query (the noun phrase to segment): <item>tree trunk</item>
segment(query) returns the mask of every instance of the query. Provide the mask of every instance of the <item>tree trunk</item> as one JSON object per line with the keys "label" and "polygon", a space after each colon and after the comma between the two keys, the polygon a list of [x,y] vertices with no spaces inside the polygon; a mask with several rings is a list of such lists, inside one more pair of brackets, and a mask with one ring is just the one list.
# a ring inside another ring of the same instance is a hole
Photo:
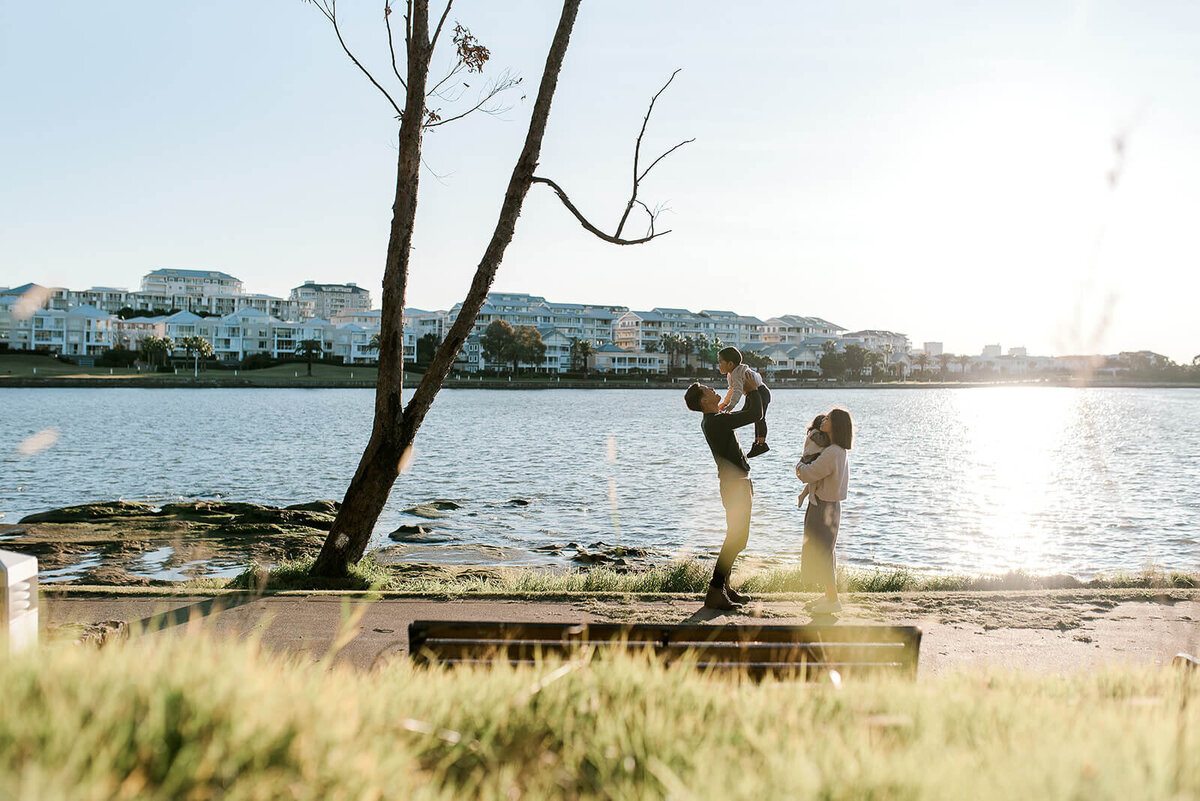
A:
{"label": "tree trunk", "polygon": [[472,328],[515,231],[515,225],[536,168],[555,89],[581,0],[566,0],[546,63],[522,152],[514,166],[498,220],[459,313],[406,407],[402,406],[402,317],[412,235],[416,210],[424,102],[428,73],[428,0],[414,0],[411,43],[408,55],[408,95],[401,127],[397,189],[383,290],[380,358],[373,432],[332,528],[312,570],[314,576],[345,577],[350,564],[360,560],[416,434]]}
{"label": "tree trunk", "polygon": [[403,311],[417,204],[429,55],[428,0],[416,0],[412,5],[411,35],[407,55],[408,82],[405,108],[399,132],[396,188],[383,283],[380,341],[374,418],[372,434],[328,536],[311,572],[314,576],[339,577],[347,575],[349,565],[361,559],[374,526],[399,472],[401,458],[412,437],[405,435],[402,395],[403,365]]}

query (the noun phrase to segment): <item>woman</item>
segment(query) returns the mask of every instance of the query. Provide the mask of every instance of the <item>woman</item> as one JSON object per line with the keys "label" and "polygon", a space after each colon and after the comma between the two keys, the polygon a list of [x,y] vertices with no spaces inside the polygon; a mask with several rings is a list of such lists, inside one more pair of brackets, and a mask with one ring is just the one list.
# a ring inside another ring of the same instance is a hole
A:
{"label": "woman", "polygon": [[801,558],[801,578],[804,583],[824,585],[825,597],[808,604],[809,611],[814,614],[834,614],[841,611],[836,582],[835,546],[840,522],[840,503],[847,497],[848,479],[848,464],[847,451],[852,447],[853,425],[849,413],[843,408],[834,408],[826,416],[819,429],[830,437],[830,444],[812,463],[797,462],[795,470],[797,477],[808,486],[809,500],[804,519],[804,534]]}

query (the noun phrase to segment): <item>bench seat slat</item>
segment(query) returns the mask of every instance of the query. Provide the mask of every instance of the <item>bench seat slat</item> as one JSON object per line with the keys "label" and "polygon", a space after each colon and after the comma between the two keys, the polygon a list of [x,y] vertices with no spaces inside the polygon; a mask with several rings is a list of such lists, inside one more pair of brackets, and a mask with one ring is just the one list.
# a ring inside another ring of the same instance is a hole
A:
{"label": "bench seat slat", "polygon": [[704,670],[738,670],[756,678],[770,674],[815,678],[834,670],[854,675],[885,672],[912,677],[916,674],[921,632],[917,627],[866,625],[802,625],[718,626],[694,624],[546,623],[457,621],[416,621],[409,626],[410,657],[417,663],[450,665],[489,664],[498,661],[531,666],[546,658],[576,658],[585,646],[593,656],[616,652],[652,652],[666,664],[686,662]]}

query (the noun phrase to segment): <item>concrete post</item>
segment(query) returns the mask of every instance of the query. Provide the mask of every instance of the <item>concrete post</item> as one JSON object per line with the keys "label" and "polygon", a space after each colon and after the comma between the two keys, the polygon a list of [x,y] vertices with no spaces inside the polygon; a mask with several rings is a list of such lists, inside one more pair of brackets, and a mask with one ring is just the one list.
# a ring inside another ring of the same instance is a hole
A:
{"label": "concrete post", "polygon": [[15,653],[36,646],[38,637],[38,570],[36,557],[0,550],[0,648]]}

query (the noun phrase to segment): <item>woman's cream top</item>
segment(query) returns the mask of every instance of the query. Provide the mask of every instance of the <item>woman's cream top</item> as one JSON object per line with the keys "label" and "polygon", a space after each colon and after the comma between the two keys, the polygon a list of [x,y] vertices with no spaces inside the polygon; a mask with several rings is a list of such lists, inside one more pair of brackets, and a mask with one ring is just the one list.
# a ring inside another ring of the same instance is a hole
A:
{"label": "woman's cream top", "polygon": [[847,497],[848,483],[848,456],[846,450],[839,445],[831,444],[811,464],[797,463],[795,469],[797,477],[802,481],[810,485],[811,492],[821,501],[841,501]]}

